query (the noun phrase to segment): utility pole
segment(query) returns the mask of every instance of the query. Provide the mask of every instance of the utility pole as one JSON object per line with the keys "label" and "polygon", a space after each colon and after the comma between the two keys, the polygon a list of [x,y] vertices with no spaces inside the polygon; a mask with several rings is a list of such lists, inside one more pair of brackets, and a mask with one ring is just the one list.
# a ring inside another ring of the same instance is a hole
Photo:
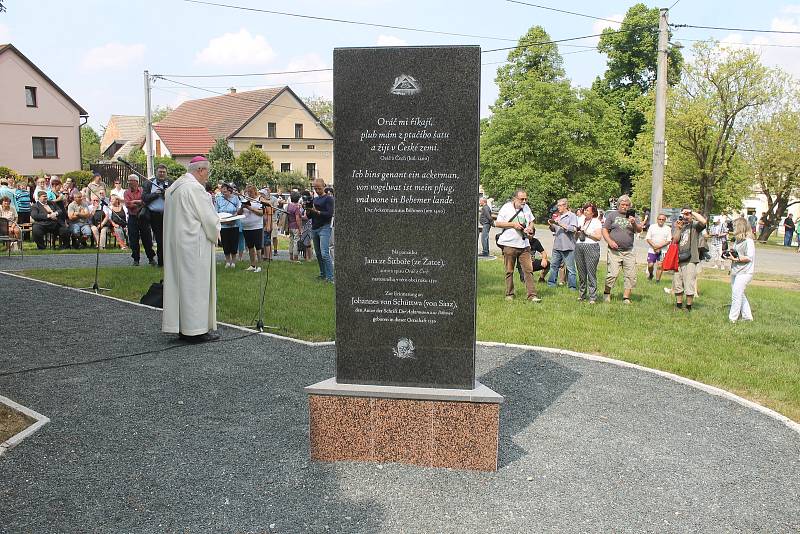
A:
{"label": "utility pole", "polygon": [[147,174],[148,177],[154,177],[154,167],[152,133],[151,91],[149,70],[144,70],[145,102],[146,136],[146,144]]}
{"label": "utility pole", "polygon": [[668,54],[668,8],[660,9],[657,66],[655,112],[652,183],[650,217],[651,221],[658,216],[662,208],[663,186],[666,150],[665,135]]}

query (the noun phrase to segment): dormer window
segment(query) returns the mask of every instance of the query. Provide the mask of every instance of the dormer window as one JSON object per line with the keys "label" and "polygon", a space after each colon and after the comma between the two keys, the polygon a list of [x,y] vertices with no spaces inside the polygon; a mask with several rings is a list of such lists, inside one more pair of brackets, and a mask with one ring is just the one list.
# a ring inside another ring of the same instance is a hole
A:
{"label": "dormer window", "polygon": [[36,87],[26,86],[25,89],[26,103],[27,107],[38,107]]}

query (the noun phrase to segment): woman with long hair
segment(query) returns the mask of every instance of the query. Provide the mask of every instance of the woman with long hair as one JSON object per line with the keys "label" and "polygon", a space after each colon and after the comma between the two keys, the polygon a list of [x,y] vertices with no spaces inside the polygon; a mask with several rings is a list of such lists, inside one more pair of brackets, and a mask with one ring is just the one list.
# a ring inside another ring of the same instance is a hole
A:
{"label": "woman with long hair", "polygon": [[732,291],[731,306],[728,319],[732,322],[739,320],[749,321],[753,320],[752,312],[745,291],[747,285],[752,279],[754,272],[755,248],[754,240],[751,228],[746,219],[740,217],[733,222],[735,244],[730,248],[731,270],[731,285]]}
{"label": "woman with long hair", "polygon": [[596,277],[600,254],[600,241],[602,237],[602,225],[598,217],[598,210],[595,204],[589,203],[583,209],[583,219],[577,233],[575,256],[576,265],[579,276],[579,302],[588,299],[590,304],[596,303],[597,293],[597,282]]}

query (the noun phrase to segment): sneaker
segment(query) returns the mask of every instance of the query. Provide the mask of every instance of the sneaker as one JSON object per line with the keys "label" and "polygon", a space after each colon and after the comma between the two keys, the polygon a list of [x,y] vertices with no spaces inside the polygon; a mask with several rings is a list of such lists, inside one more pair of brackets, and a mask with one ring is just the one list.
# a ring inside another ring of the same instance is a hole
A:
{"label": "sneaker", "polygon": [[623,303],[627,305],[633,304],[632,303],[630,298],[629,298],[623,298]]}
{"label": "sneaker", "polygon": [[262,271],[261,267],[256,267],[252,272],[256,273],[260,273]]}
{"label": "sneaker", "polygon": [[509,301],[513,301],[514,300],[514,296],[512,295],[507,295],[505,298],[505,300]]}
{"label": "sneaker", "polygon": [[542,299],[537,296],[533,296],[528,298],[528,301],[535,303],[539,303],[542,302]]}
{"label": "sneaker", "polygon": [[592,305],[596,304],[596,300],[590,300],[589,299],[588,304]]}
{"label": "sneaker", "polygon": [[604,294],[603,298],[604,300],[604,302],[611,302],[611,295],[609,294]]}
{"label": "sneaker", "polygon": [[252,266],[249,266],[245,271],[251,272],[256,270],[256,267]]}

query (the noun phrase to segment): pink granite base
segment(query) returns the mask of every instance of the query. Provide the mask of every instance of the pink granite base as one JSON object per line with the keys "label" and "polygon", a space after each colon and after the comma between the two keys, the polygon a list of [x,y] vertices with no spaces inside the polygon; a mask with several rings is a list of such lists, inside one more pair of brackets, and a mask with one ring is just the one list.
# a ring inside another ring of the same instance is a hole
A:
{"label": "pink granite base", "polygon": [[497,467],[499,420],[499,404],[493,403],[400,399],[357,396],[311,395],[309,396],[310,422],[310,451],[312,459],[322,461],[338,461],[349,460],[379,462],[394,462],[425,466],[487,471],[495,471]]}

